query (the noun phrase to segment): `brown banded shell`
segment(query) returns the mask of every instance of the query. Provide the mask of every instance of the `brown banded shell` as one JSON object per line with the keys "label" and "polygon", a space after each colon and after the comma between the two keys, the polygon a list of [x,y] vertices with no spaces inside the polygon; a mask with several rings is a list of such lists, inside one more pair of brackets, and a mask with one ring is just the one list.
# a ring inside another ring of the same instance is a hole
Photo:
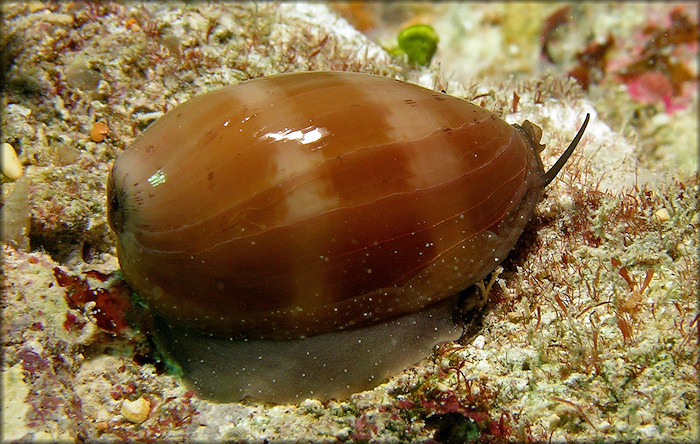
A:
{"label": "brown banded shell", "polygon": [[226,334],[268,337],[296,337],[371,323],[421,309],[484,278],[504,258],[522,232],[544,187],[544,174],[538,154],[539,145],[518,128],[465,101],[407,83],[366,74],[331,72],[272,75],[199,96],[176,108],[148,128],[115,162],[109,182],[109,220],[118,237],[118,254],[125,278],[152,308],[167,318]]}
{"label": "brown banded shell", "polygon": [[372,325],[422,310],[484,278],[507,255],[522,232],[553,173],[545,176],[539,154],[539,128],[528,123],[511,126],[487,110],[457,98],[400,81],[365,74],[338,72],[311,72],[267,76],[199,96],[173,109],[147,129],[114,163],[108,186],[109,223],[117,235],[118,255],[125,279],[157,314],[172,324],[227,337],[266,338],[296,338]]}
{"label": "brown banded shell", "polygon": [[396,80],[356,73],[315,72],[268,76],[206,94],[175,108],[145,131],[115,162],[109,184],[109,218],[118,238],[120,262],[126,279],[151,307],[169,319],[232,335],[295,337],[371,323],[421,309],[484,278],[508,253],[524,228],[544,187],[544,174],[535,143],[526,134],[483,109],[462,100]]}

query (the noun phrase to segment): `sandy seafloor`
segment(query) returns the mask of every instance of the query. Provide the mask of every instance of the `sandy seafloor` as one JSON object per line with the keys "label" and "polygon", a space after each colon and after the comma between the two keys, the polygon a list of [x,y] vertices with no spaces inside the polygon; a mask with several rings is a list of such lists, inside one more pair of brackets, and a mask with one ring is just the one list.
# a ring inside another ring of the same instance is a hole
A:
{"label": "sandy seafloor", "polygon": [[[584,3],[567,8],[559,3],[408,4],[186,3],[3,2],[2,62],[6,81],[3,92],[2,139],[14,147],[25,170],[20,180],[3,182],[2,441],[347,441],[356,442],[461,441],[689,441],[697,439],[698,306],[697,109],[697,4]],[[294,405],[270,405],[250,400],[219,405],[199,398],[163,367],[138,324],[115,326],[106,309],[129,293],[119,278],[114,239],[105,219],[105,184],[111,163],[137,135],[165,111],[197,94],[253,77],[287,71],[327,69],[360,71],[393,76],[471,100],[513,123],[529,119],[544,129],[544,163],[550,166],[589,112],[593,118],[577,152],[547,191],[530,225],[493,282],[486,306],[461,342],[449,344],[375,389],[328,403],[310,399]],[[387,53],[400,29],[414,23],[432,24],[441,40],[430,68],[412,68]],[[102,141],[97,123],[109,126]]]}

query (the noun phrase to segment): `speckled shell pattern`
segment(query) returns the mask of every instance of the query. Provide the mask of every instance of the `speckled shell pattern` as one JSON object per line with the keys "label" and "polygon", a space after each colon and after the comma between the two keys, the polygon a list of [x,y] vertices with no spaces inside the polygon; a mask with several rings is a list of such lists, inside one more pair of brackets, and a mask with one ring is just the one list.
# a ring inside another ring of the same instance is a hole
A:
{"label": "speckled shell pattern", "polygon": [[199,96],[177,107],[155,122],[115,161],[108,183],[109,221],[117,235],[117,251],[125,279],[156,313],[173,323],[230,337],[293,338],[372,324],[420,310],[484,278],[511,250],[534,211],[544,186],[542,165],[536,145],[518,125],[511,126],[490,112],[461,99],[393,79],[360,73],[313,72],[275,75],[251,80]]}

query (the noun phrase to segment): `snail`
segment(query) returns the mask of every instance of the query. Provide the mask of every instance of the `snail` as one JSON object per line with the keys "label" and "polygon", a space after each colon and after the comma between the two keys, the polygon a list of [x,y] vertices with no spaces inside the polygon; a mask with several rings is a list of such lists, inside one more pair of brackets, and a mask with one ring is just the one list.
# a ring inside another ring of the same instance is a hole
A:
{"label": "snail", "polygon": [[456,294],[486,277],[511,250],[532,215],[546,185],[555,177],[583,135],[589,116],[562,157],[546,174],[539,156],[541,131],[535,124],[510,125],[486,110],[461,99],[389,78],[359,73],[337,72],[303,72],[261,77],[198,96],[174,108],[150,126],[115,160],[107,184],[108,221],[117,238],[117,252],[124,279],[153,311],[156,336],[161,347],[179,366],[186,380],[203,396],[226,402],[248,396],[270,402],[288,402],[310,397],[328,399],[370,388],[427,355],[436,343],[459,338],[462,328],[452,320]]}

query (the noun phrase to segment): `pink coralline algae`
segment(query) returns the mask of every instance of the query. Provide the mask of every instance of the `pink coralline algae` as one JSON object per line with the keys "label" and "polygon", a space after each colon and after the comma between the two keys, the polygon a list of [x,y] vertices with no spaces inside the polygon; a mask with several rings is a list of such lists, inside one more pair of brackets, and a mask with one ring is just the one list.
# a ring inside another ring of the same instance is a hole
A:
{"label": "pink coralline algae", "polygon": [[667,112],[672,113],[679,110],[684,109],[688,101],[678,97],[674,97],[674,92],[669,78],[661,72],[650,71],[641,73],[631,77],[626,83],[628,92],[635,101],[642,104],[649,105],[657,103],[663,103]]}
{"label": "pink coralline algae", "polygon": [[[644,105],[663,104],[665,112],[669,114],[686,108],[697,91],[697,73],[691,66],[697,56],[698,40],[698,26],[696,14],[680,5],[672,10],[667,16],[651,18],[647,25],[632,35],[627,37],[610,33],[602,43],[593,41],[576,54],[576,65],[569,71],[569,75],[577,80],[584,89],[588,89],[591,85],[610,81],[626,85],[628,93],[635,102]],[[548,35],[543,34],[543,53],[547,55]],[[566,23],[565,19],[559,18],[557,24]],[[550,21],[558,18],[554,13]]]}
{"label": "pink coralline algae", "polygon": [[632,99],[643,104],[663,103],[667,114],[684,109],[689,105],[692,96],[697,89],[697,75],[689,66],[697,55],[698,26],[697,19],[691,17],[679,7],[672,10],[668,17],[658,23],[651,23],[639,34],[639,40],[644,44],[634,48],[636,53],[628,64],[616,72],[619,79],[625,84]]}

